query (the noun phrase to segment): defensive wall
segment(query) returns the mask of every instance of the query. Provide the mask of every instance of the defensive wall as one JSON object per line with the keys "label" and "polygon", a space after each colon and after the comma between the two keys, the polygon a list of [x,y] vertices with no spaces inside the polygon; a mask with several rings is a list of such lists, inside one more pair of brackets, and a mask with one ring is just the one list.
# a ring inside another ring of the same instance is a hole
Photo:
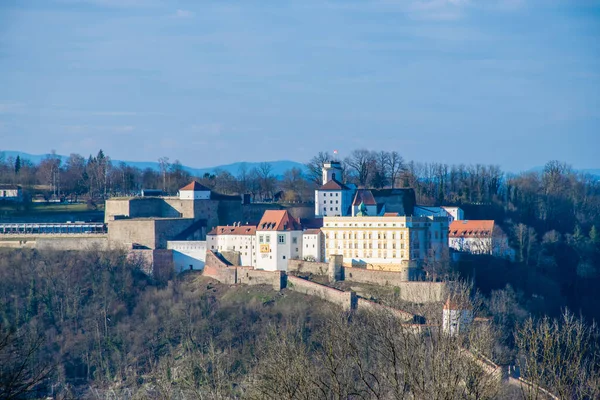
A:
{"label": "defensive wall", "polygon": [[205,264],[203,271],[203,275],[208,276],[219,281],[219,282],[229,284],[237,284],[237,267],[230,266],[228,263],[223,260],[212,250],[207,250]]}
{"label": "defensive wall", "polygon": [[[447,296],[447,285],[443,282],[412,281],[410,277],[417,277],[417,271],[410,272],[410,269],[402,272],[384,271],[346,267],[341,266],[341,276],[334,279],[330,276],[328,280],[333,281],[340,280],[352,282],[371,284],[382,286],[392,286],[398,288],[398,295],[401,300],[416,303],[443,302]],[[331,266],[331,262],[336,256],[331,256],[330,263],[315,262],[311,262],[299,260],[288,260],[288,272],[295,273],[310,273],[316,275],[331,275],[331,268],[336,268],[341,261],[337,260]]]}
{"label": "defensive wall", "polygon": [[286,287],[286,279],[287,277],[284,271],[272,271],[256,270],[251,267],[237,267],[237,283],[251,285],[259,285],[263,284],[272,286],[274,290],[278,291]]}
{"label": "defensive wall", "polygon": [[139,265],[139,266],[146,274],[151,276],[158,281],[165,282],[172,278],[174,273],[173,257],[172,250],[162,249],[133,249],[128,252],[127,256],[129,260]]}
{"label": "defensive wall", "polygon": [[108,236],[110,243],[119,243],[136,244],[151,249],[167,247],[167,241],[171,240],[188,228],[195,222],[190,218],[145,218],[143,219],[122,219],[111,221],[109,225]]}
{"label": "defensive wall", "polygon": [[342,291],[292,276],[287,276],[287,289],[308,295],[315,296],[332,303],[340,306],[345,310],[354,310],[357,306],[357,297],[354,291],[346,292]]}
{"label": "defensive wall", "polygon": [[357,303],[357,309],[362,310],[380,312],[388,312],[401,321],[407,323],[413,322],[416,316],[411,313],[380,304],[362,298],[358,298]]}
{"label": "defensive wall", "polygon": [[122,248],[122,245],[115,244],[115,245],[111,247],[107,237],[83,237],[81,238],[69,236],[70,237],[39,238],[41,237],[35,238],[35,248],[41,250],[100,250],[105,251],[114,248]]}

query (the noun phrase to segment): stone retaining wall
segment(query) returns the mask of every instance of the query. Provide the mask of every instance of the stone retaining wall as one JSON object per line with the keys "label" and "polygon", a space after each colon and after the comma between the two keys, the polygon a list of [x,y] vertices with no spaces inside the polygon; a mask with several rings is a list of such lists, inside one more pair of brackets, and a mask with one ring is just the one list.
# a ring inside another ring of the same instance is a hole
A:
{"label": "stone retaining wall", "polygon": [[273,289],[278,291],[286,287],[286,276],[284,271],[272,271],[256,270],[251,267],[237,267],[237,283],[251,285],[260,285],[262,284],[271,285]]}
{"label": "stone retaining wall", "polygon": [[287,281],[287,289],[313,296],[315,296],[340,306],[345,310],[356,309],[357,299],[355,292],[345,292],[296,277],[288,276]]}

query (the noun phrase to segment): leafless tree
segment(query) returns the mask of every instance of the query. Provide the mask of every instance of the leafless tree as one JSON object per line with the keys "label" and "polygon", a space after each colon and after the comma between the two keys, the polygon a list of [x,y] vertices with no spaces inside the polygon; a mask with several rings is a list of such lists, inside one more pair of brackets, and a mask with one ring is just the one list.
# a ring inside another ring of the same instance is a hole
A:
{"label": "leafless tree", "polygon": [[373,157],[371,152],[365,149],[358,149],[360,150],[355,150],[345,159],[345,163],[356,176],[359,185],[364,187],[368,183],[369,176],[372,170]]}
{"label": "leafless tree", "polygon": [[317,155],[312,158],[309,162],[305,164],[307,168],[308,172],[308,179],[316,185],[322,185],[322,172],[323,164],[328,161],[331,161],[332,159],[331,155],[327,152],[320,151]]}
{"label": "leafless tree", "polygon": [[398,178],[401,172],[404,168],[404,160],[400,154],[396,151],[392,151],[389,153],[388,164],[389,172],[391,188],[393,189],[396,185],[396,181]]}

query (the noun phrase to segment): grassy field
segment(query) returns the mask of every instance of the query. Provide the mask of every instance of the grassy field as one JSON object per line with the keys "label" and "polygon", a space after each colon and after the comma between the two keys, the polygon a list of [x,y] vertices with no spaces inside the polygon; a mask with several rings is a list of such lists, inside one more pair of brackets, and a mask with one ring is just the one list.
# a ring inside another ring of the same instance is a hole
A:
{"label": "grassy field", "polygon": [[103,204],[98,205],[97,210],[89,209],[87,204],[83,203],[77,203],[73,204],[67,203],[30,203],[25,205],[7,204],[0,204],[0,219],[3,217],[15,218],[25,217],[28,219],[39,217],[43,219],[46,215],[48,217],[52,216],[56,217],[62,214],[69,215],[73,217],[77,215],[82,215],[82,217],[93,213],[103,212],[104,208]]}

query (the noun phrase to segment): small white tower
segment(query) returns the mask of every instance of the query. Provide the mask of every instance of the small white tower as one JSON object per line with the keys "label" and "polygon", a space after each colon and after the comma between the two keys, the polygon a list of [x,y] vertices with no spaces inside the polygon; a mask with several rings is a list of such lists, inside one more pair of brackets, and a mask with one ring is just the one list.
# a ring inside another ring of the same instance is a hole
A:
{"label": "small white tower", "polygon": [[342,178],[342,170],[341,165],[339,161],[331,161],[329,162],[325,162],[323,166],[322,173],[322,184],[324,185],[332,180],[336,180],[341,182]]}
{"label": "small white tower", "polygon": [[443,325],[442,327],[444,332],[452,336],[457,335],[458,333],[466,331],[469,327],[473,320],[473,312],[468,302],[462,302],[463,304],[451,300],[449,296],[443,308]]}

